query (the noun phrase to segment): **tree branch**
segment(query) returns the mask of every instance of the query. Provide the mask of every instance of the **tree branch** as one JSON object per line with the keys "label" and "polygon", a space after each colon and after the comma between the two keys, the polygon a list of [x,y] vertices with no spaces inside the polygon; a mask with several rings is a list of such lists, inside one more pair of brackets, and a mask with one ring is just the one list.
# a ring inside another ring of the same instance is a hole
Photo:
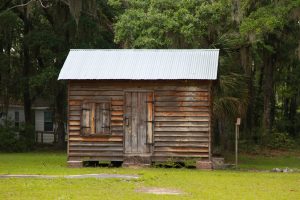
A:
{"label": "tree branch", "polygon": [[51,7],[49,6],[44,5],[43,1],[41,0],[29,0],[27,3],[16,5],[12,7],[8,8],[8,10],[9,10],[19,7],[24,7],[35,1],[38,1],[43,8],[47,8]]}
{"label": "tree branch", "polygon": [[8,8],[8,10],[9,10],[19,7],[23,7],[28,5],[32,2],[36,0],[29,0],[27,3],[16,5],[12,7]]}
{"label": "tree branch", "polygon": [[43,8],[49,8],[51,6],[45,6],[42,1],[43,0],[39,0],[40,4]]}

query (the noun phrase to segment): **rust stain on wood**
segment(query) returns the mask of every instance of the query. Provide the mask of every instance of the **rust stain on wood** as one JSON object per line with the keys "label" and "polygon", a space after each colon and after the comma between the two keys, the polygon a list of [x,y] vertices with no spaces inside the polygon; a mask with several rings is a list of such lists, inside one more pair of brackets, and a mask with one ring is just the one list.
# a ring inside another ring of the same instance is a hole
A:
{"label": "rust stain on wood", "polygon": [[69,106],[81,106],[81,101],[73,101],[69,100]]}

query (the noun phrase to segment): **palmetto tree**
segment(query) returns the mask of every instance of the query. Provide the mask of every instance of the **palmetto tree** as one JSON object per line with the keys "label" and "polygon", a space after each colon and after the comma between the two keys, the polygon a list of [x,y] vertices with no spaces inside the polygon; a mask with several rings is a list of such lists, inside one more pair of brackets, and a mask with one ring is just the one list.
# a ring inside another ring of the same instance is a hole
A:
{"label": "palmetto tree", "polygon": [[230,134],[230,127],[234,127],[234,122],[237,117],[241,117],[245,115],[247,109],[248,99],[248,91],[246,82],[248,78],[243,75],[236,73],[229,73],[224,75],[220,75],[216,84],[214,88],[213,115],[214,123],[216,129],[217,127],[216,135],[220,140],[220,144],[222,144],[224,149],[228,148],[228,137]]}

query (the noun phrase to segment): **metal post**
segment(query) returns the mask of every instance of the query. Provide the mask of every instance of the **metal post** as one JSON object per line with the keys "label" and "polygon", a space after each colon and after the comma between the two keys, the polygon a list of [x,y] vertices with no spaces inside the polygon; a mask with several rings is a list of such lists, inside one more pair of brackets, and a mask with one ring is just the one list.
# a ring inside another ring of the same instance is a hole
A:
{"label": "metal post", "polygon": [[238,165],[238,147],[239,131],[239,126],[241,122],[241,119],[239,118],[237,118],[237,120],[235,128],[235,166],[237,169]]}
{"label": "metal post", "polygon": [[235,166],[237,169],[238,163],[238,126],[236,123],[235,130]]}

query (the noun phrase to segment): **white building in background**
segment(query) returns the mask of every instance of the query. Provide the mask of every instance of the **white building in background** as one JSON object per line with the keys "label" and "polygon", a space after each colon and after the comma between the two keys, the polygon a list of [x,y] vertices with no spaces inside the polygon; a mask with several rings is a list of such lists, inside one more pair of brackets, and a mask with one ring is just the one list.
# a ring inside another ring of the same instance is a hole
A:
{"label": "white building in background", "polygon": [[[35,106],[31,108],[33,109],[36,137],[36,141],[39,143],[46,143],[51,144],[57,142],[55,132],[56,127],[53,118],[54,120],[53,111],[49,108],[51,107],[41,106]],[[7,113],[1,112],[1,109],[0,112],[0,123],[4,123],[3,122],[6,118],[12,122],[15,127],[19,127],[21,124],[25,122],[25,118],[24,109],[22,105],[9,105]]]}

